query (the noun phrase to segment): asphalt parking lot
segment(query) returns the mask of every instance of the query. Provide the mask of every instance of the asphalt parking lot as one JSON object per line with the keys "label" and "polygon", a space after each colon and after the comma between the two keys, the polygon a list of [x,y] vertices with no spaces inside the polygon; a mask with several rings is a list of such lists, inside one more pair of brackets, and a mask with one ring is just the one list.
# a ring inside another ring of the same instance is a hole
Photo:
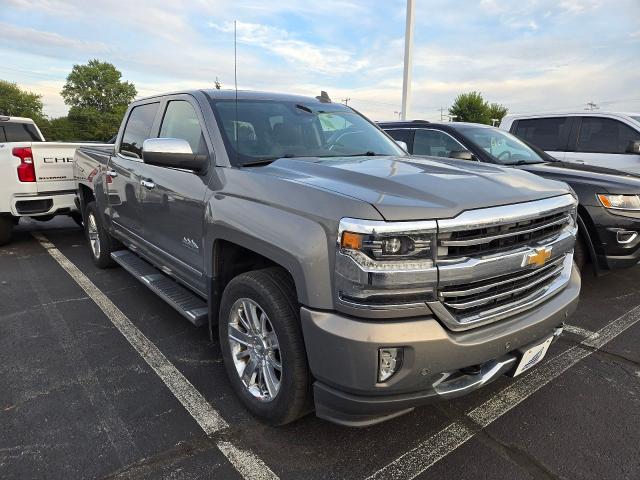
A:
{"label": "asphalt parking lot", "polygon": [[322,478],[549,479],[640,479],[640,267],[599,278],[584,277],[582,299],[577,313],[567,322],[572,326],[551,349],[544,363],[514,381],[504,378],[467,397],[421,408],[396,420],[362,430],[339,427],[310,416],[285,427],[271,428],[252,418],[235,399],[223,370],[218,343],[210,343],[206,327],[197,329],[122,269],[99,270],[92,265],[81,230],[65,218],[43,223],[24,221],[16,231],[13,243],[0,249],[0,478],[177,478],[318,479]]}

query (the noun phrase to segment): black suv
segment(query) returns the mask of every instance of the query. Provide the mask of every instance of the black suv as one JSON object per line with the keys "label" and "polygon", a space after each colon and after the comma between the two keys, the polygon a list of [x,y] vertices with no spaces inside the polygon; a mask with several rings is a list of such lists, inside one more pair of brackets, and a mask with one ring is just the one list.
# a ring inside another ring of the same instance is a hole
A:
{"label": "black suv", "polygon": [[404,122],[382,122],[378,125],[395,139],[405,143],[410,154],[482,162],[515,167],[547,178],[567,182],[579,196],[579,236],[575,253],[576,264],[583,269],[586,263],[591,263],[596,274],[609,269],[629,267],[637,264],[640,260],[640,177],[615,170],[559,161],[538,148],[507,132],[485,125],[459,122],[451,123],[432,123],[420,120]]}

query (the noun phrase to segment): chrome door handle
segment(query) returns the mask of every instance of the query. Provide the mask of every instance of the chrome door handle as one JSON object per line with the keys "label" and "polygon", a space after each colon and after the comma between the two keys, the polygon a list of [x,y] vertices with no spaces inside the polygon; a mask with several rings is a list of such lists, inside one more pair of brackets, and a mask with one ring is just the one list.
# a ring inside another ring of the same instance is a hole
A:
{"label": "chrome door handle", "polygon": [[142,186],[148,189],[152,189],[156,186],[154,182],[152,181],[143,180],[140,182]]}
{"label": "chrome door handle", "polygon": [[107,176],[113,178],[117,177],[118,175],[119,174],[115,171],[111,170],[107,170],[106,173]]}

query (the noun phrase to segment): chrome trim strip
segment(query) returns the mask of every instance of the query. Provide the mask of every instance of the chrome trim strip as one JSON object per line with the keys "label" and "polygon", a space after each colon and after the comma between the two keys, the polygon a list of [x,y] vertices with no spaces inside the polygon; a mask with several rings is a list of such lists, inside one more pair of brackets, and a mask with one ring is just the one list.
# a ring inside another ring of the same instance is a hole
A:
{"label": "chrome trim strip", "polygon": [[370,220],[364,220],[345,217],[340,220],[338,231],[338,239],[342,238],[342,233],[346,231],[355,233],[370,234],[386,234],[403,233],[407,234],[414,233],[435,233],[437,230],[437,221],[406,221],[390,222]]}
{"label": "chrome trim strip", "polygon": [[471,257],[463,257],[456,263],[438,264],[439,282],[439,288],[454,285],[470,283],[500,276],[505,274],[523,272],[522,262],[524,255],[535,252],[536,246],[544,245],[551,248],[553,257],[547,263],[551,262],[565,254],[573,251],[575,240],[576,228],[562,232],[552,241],[545,240],[541,243],[522,247],[515,250],[497,253],[484,257],[477,258]]}
{"label": "chrome trim strip", "polygon": [[521,230],[513,230],[503,234],[488,236],[466,240],[442,240],[438,243],[443,246],[465,246],[478,245],[500,239],[535,232],[553,226],[570,222],[570,216],[565,216],[557,220],[532,228]]}
{"label": "chrome trim strip", "polygon": [[448,381],[451,373],[446,374],[433,385],[435,392],[440,396],[446,398],[459,396],[464,393],[473,391],[479,388],[514,367],[517,362],[517,357],[512,354],[501,360],[495,360],[488,362],[481,367],[479,373],[475,375],[462,375]]}
{"label": "chrome trim strip", "polygon": [[466,210],[454,218],[438,220],[439,234],[461,230],[472,230],[484,227],[501,225],[507,223],[513,223],[538,218],[563,211],[570,207],[577,207],[578,202],[571,194],[558,196],[536,201],[472,210]]}

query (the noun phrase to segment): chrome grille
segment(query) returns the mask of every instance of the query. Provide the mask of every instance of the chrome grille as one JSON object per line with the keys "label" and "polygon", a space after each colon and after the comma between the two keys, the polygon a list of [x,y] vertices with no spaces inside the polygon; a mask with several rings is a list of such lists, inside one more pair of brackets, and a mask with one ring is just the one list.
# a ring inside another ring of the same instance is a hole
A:
{"label": "chrome grille", "polygon": [[439,298],[445,307],[463,323],[468,316],[477,314],[486,310],[504,306],[518,301],[543,290],[562,274],[564,256],[541,268],[531,271],[518,272],[470,283],[443,288],[439,292]]}
{"label": "chrome grille", "polygon": [[[466,211],[452,219],[438,220],[437,251],[437,262],[439,278],[435,301],[427,303],[438,318],[452,330],[464,330],[500,320],[533,307],[560,291],[569,281],[572,269],[572,253],[577,229],[575,219],[577,202],[571,195],[565,195],[521,204]],[[538,251],[548,253],[551,258],[536,259]],[[532,257],[543,265],[536,267]]]}

